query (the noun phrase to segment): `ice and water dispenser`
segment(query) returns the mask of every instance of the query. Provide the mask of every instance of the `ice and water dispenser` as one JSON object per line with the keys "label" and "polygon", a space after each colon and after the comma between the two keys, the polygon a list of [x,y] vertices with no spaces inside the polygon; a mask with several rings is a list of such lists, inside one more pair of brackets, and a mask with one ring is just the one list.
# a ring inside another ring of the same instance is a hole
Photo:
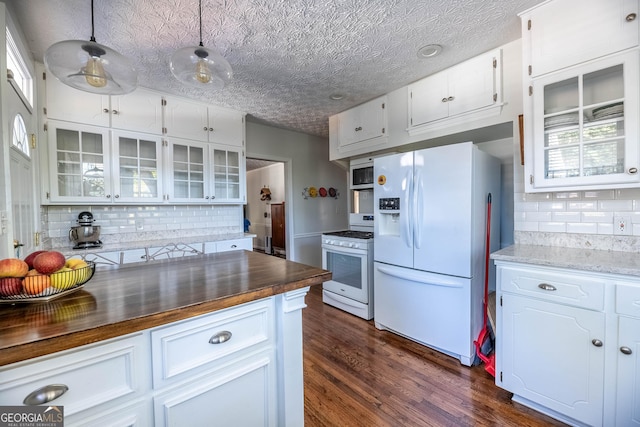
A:
{"label": "ice and water dispenser", "polygon": [[378,208],[379,212],[379,216],[377,220],[379,222],[378,227],[378,231],[380,235],[387,235],[400,236],[400,198],[380,198]]}

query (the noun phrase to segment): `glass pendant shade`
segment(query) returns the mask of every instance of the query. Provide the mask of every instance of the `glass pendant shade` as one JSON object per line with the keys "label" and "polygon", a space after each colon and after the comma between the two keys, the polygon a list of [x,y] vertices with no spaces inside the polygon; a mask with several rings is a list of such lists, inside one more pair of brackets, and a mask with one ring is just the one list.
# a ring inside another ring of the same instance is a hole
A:
{"label": "glass pendant shade", "polygon": [[132,92],[137,87],[137,71],[126,57],[111,49],[94,41],[68,40],[53,44],[46,52],[44,56],[44,63],[47,69],[56,77],[65,84],[80,90],[93,93],[118,95]]}
{"label": "glass pendant shade", "polygon": [[216,49],[199,46],[197,47],[188,47],[177,50],[171,57],[170,68],[173,75],[181,82],[196,87],[208,87],[214,89],[221,90],[232,78],[233,74],[230,64]]}

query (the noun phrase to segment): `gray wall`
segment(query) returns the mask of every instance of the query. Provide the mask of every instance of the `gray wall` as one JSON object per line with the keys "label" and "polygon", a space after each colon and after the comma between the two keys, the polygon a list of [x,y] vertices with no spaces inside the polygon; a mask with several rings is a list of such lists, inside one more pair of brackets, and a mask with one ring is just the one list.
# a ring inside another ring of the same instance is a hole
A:
{"label": "gray wall", "polygon": [[[285,169],[287,236],[287,251],[288,259],[314,266],[321,267],[321,233],[327,231],[336,231],[348,228],[347,198],[348,171],[329,161],[328,146],[328,139],[254,123],[247,121],[246,134],[247,157],[285,162]],[[338,189],[339,195],[337,199],[327,197],[303,198],[304,189],[312,186]]]}

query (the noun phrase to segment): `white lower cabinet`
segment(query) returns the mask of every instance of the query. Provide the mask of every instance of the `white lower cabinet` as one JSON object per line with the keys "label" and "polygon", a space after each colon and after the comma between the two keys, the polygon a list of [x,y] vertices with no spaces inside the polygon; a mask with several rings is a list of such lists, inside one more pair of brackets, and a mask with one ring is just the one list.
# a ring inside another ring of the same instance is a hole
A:
{"label": "white lower cabinet", "polygon": [[604,383],[604,350],[601,343],[604,338],[604,314],[554,303],[506,294],[502,296],[502,327],[500,337],[510,344],[502,347],[502,386],[517,395],[591,425],[599,424],[602,418]]}
{"label": "white lower cabinet", "polygon": [[[154,406],[156,426],[188,425],[193,426],[229,425],[246,426],[275,426],[277,420],[275,341],[274,301],[270,299],[246,304],[230,310],[225,310],[152,330],[153,382],[155,391]],[[208,408],[204,412],[198,408]]]}
{"label": "white lower cabinet", "polygon": [[31,404],[64,405],[65,426],[270,426],[296,427],[304,424],[302,353],[302,321],[301,312],[308,287],[221,310],[121,337],[13,364],[0,367],[0,405],[22,405],[29,394],[36,396]]}
{"label": "white lower cabinet", "polygon": [[513,393],[513,400],[540,411],[571,425],[582,426],[640,426],[640,278],[635,277],[507,262],[497,260],[497,283],[496,384]]}
{"label": "white lower cabinet", "polygon": [[198,380],[180,387],[174,388],[156,396],[154,400],[155,426],[178,426],[182,425],[195,426],[277,426],[277,411],[275,385],[275,360],[272,353],[268,351],[243,360],[219,371],[200,376]]}
{"label": "white lower cabinet", "polygon": [[[147,334],[138,333],[120,338],[22,362],[0,368],[0,405],[45,404],[64,406],[65,425],[86,425],[83,420],[94,417],[101,419],[101,415],[112,414],[113,408],[119,408],[143,397],[149,390],[151,385],[148,358],[149,347]],[[140,414],[136,417],[132,416],[132,412],[127,412],[128,419],[135,418],[142,420],[149,417],[137,407],[133,412]],[[118,425],[145,425],[145,423],[124,424],[114,423]]]}

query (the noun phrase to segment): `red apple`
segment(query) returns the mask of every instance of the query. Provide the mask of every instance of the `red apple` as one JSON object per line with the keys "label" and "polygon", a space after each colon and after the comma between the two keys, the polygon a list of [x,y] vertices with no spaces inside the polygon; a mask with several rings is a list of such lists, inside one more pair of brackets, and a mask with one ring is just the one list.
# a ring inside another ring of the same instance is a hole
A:
{"label": "red apple", "polygon": [[22,278],[13,277],[9,278],[0,278],[0,296],[6,297],[16,295],[22,293]]}
{"label": "red apple", "polygon": [[0,260],[0,278],[9,277],[24,277],[29,269],[27,263],[19,259],[15,258],[9,258],[7,259]]}
{"label": "red apple", "polygon": [[65,264],[65,258],[63,254],[59,252],[55,251],[47,251],[36,256],[33,261],[33,266],[39,273],[44,274],[50,274],[55,272],[61,269]]}
{"label": "red apple", "polygon": [[27,264],[30,270],[34,268],[33,264],[33,260],[34,260],[36,256],[47,251],[41,250],[39,250],[41,251],[37,251],[33,252],[27,256],[24,260]]}
{"label": "red apple", "polygon": [[50,280],[49,276],[45,275],[40,275],[37,270],[29,270],[26,277],[23,280],[23,287],[26,293],[32,295],[36,295],[42,292],[50,286]]}

